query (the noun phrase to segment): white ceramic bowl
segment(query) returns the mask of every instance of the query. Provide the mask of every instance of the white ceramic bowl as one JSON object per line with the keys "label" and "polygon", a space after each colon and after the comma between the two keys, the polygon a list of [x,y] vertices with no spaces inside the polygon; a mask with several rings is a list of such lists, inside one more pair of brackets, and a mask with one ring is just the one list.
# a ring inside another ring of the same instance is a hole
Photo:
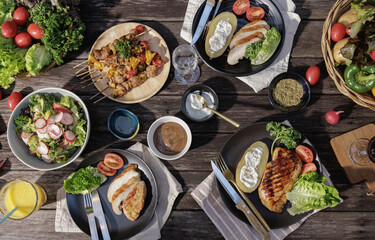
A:
{"label": "white ceramic bowl", "polygon": [[[171,116],[165,116],[156,120],[150,127],[148,131],[147,138],[147,142],[149,147],[153,154],[162,159],[167,160],[175,160],[183,156],[189,149],[191,145],[192,139],[192,135],[189,126],[181,119],[177,117]],[[175,155],[166,155],[162,153],[156,148],[154,143],[153,138],[155,131],[161,124],[162,124],[167,122],[174,122],[178,124],[183,127],[186,132],[187,136],[187,142],[185,148],[179,153]]]}
{"label": "white ceramic bowl", "polygon": [[[64,89],[58,88],[45,88],[33,92],[26,96],[16,107],[13,111],[9,120],[7,135],[8,143],[14,155],[23,163],[31,168],[38,170],[45,171],[53,170],[61,168],[69,164],[79,157],[82,152],[87,144],[89,137],[91,128],[89,114],[87,108],[82,100],[75,94],[70,91]],[[77,150],[66,163],[52,163],[48,164],[34,156],[31,155],[28,148],[25,144],[17,135],[15,128],[14,118],[21,114],[21,109],[28,107],[29,103],[29,99],[32,95],[37,94],[44,94],[51,93],[58,96],[67,96],[71,97],[81,105],[84,111],[84,116],[87,122],[87,132],[86,139],[83,146],[79,147]]]}

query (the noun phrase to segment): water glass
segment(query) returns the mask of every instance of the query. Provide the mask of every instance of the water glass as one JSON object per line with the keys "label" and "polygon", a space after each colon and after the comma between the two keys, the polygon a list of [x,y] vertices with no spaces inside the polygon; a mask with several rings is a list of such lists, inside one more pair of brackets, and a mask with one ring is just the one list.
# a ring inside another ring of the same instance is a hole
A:
{"label": "water glass", "polygon": [[199,79],[200,75],[200,70],[198,66],[198,56],[195,49],[189,45],[185,44],[179,46],[173,51],[172,60],[173,65],[175,69],[175,76],[177,81],[183,85],[187,85],[195,83]]}

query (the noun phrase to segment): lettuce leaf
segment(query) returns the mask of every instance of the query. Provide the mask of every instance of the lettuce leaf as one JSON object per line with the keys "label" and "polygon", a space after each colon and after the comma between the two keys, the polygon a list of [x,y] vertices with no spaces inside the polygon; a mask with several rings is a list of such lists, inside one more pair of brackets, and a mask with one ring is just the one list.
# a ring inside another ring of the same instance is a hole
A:
{"label": "lettuce leaf", "polygon": [[245,54],[244,57],[251,61],[254,60],[255,62],[256,57],[262,48],[262,47],[264,40],[262,40],[257,42],[249,44],[246,48]]}
{"label": "lettuce leaf", "polygon": [[75,106],[74,100],[71,97],[67,96],[62,96],[60,100],[59,104],[68,109],[70,109],[74,106]]}
{"label": "lettuce leaf", "polygon": [[80,119],[77,124],[74,128],[73,131],[75,134],[77,138],[77,140],[71,144],[74,146],[83,146],[84,143],[86,138],[87,130],[87,123],[85,119]]}
{"label": "lettuce leaf", "polygon": [[254,65],[259,65],[264,63],[270,59],[276,50],[281,40],[281,34],[277,31],[275,27],[273,27],[269,30],[268,30],[265,37],[266,37],[262,44],[262,47],[258,54],[257,54],[255,59],[253,59],[251,63]]}
{"label": "lettuce leaf", "polygon": [[15,79],[13,76],[24,70],[26,62],[24,57],[26,52],[26,49],[15,48],[13,51],[13,49],[9,49],[5,50],[0,48],[0,87],[6,89],[13,83]]}
{"label": "lettuce leaf", "polygon": [[292,203],[292,207],[286,210],[293,216],[297,214],[303,213],[315,209],[322,209],[326,207],[333,207],[337,205],[341,201],[338,190],[334,187],[325,185],[326,177],[321,175],[315,172],[311,172],[302,175],[298,178],[296,182],[293,186],[292,191],[286,194],[288,200]]}
{"label": "lettuce leaf", "polygon": [[106,181],[107,177],[103,175],[95,168],[91,166],[87,166],[89,167],[79,169],[79,170],[71,174],[64,182],[64,188],[67,193],[78,194],[86,194],[90,193],[95,189],[99,187],[100,185]]}
{"label": "lettuce leaf", "polygon": [[38,43],[36,44],[35,44],[31,47],[28,50],[25,57],[26,61],[26,68],[29,73],[34,76],[40,74],[44,68],[44,67],[49,65],[52,61],[53,57],[49,50],[44,46]]}
{"label": "lettuce leaf", "polygon": [[14,10],[16,5],[14,1],[12,0],[1,0],[0,3],[0,25],[5,21],[12,20],[12,13]]}

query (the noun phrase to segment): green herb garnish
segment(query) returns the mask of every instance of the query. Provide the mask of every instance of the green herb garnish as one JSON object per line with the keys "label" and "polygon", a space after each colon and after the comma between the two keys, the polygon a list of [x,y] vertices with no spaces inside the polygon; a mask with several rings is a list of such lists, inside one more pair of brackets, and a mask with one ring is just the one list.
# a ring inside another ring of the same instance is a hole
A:
{"label": "green herb garnish", "polygon": [[275,139],[271,147],[271,154],[273,151],[275,142],[278,141],[283,144],[285,145],[285,147],[289,149],[294,148],[298,145],[298,141],[302,138],[301,134],[297,131],[290,127],[287,127],[283,125],[279,122],[269,122],[266,126],[266,130],[270,132],[270,136],[274,136],[276,138]]}
{"label": "green herb garnish", "polygon": [[91,192],[95,189],[99,187],[102,183],[106,181],[107,177],[102,174],[95,168],[91,166],[87,166],[89,167],[79,169],[79,170],[71,174],[64,182],[64,188],[66,192],[74,194],[87,194]]}
{"label": "green herb garnish", "polygon": [[130,41],[125,39],[125,40],[117,42],[115,48],[116,46],[116,51],[118,51],[121,57],[125,59],[128,59],[131,55],[132,51],[132,47],[130,43],[131,43]]}

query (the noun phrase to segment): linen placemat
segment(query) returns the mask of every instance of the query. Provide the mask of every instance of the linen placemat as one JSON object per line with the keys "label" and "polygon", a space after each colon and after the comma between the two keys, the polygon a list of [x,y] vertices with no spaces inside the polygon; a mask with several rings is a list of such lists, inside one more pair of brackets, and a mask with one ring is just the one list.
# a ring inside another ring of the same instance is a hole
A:
{"label": "linen placemat", "polygon": [[[148,147],[140,143],[136,143],[127,150],[135,154],[144,160],[154,174],[158,188],[158,202],[154,216],[152,218],[146,227],[139,233],[130,239],[137,240],[152,240],[161,238],[160,230],[164,225],[168,218],[172,209],[173,204],[179,193],[183,191],[181,185],[158,158],[151,153]],[[62,188],[57,191],[57,202],[55,222],[55,232],[82,232],[76,225],[71,217],[67,206],[65,190]]]}
{"label": "linen placemat", "polygon": [[[217,189],[217,185],[215,179],[215,175],[213,172],[194,190],[190,193],[218,229],[225,239],[231,240],[234,239],[238,240],[261,239],[260,234],[250,225],[241,221],[228,210],[223,201]],[[273,229],[269,232],[270,234],[271,240],[279,240],[283,239],[288,235],[295,230],[310,216],[321,210],[315,210],[296,223],[289,226],[289,227],[277,229]],[[325,167],[321,163],[323,175],[327,177],[325,184],[328,185],[333,186],[329,173]],[[283,124],[291,126],[289,121],[284,121]],[[307,143],[311,144],[308,140]]]}
{"label": "linen placemat", "polygon": [[[257,92],[267,87],[271,81],[275,76],[288,70],[288,65],[291,51],[293,43],[294,36],[301,20],[298,14],[294,13],[296,7],[292,0],[274,0],[273,2],[279,9],[282,15],[284,21],[285,29],[285,39],[284,44],[281,51],[279,55],[271,65],[262,71],[258,73],[249,76],[241,77],[237,77],[242,81],[251,87],[252,87],[255,92]],[[192,26],[195,15],[200,6],[205,0],[189,0],[183,24],[180,35],[185,41],[191,42],[192,38]]]}

